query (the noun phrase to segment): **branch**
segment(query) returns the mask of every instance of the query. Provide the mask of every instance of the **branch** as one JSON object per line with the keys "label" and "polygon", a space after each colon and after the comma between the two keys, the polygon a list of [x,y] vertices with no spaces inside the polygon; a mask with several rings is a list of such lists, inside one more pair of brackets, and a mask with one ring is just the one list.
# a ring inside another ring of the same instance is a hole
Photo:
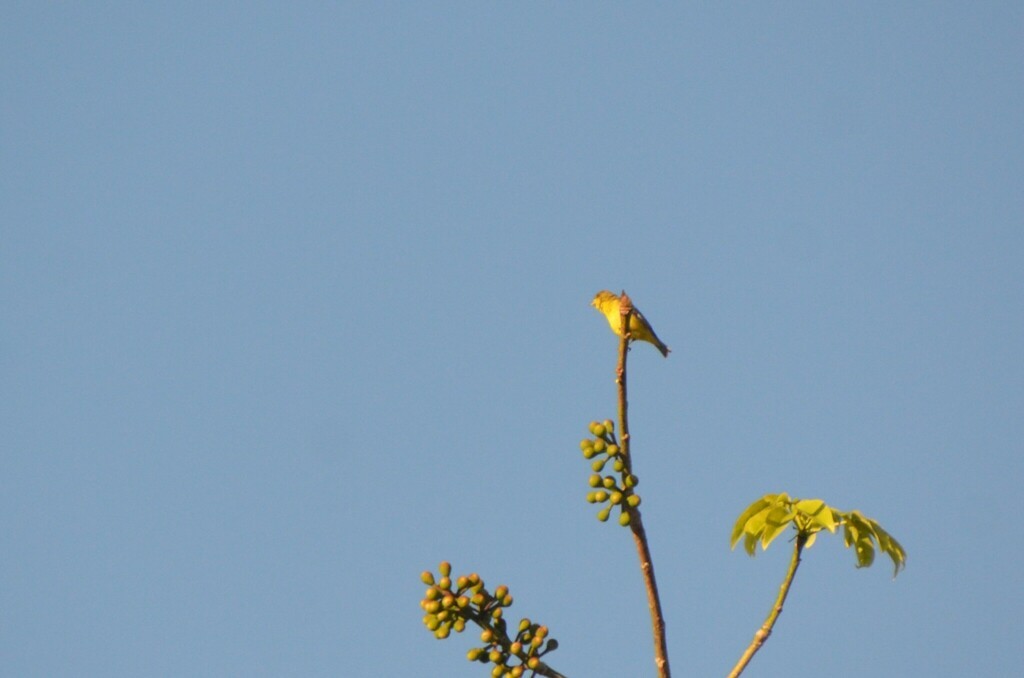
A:
{"label": "branch", "polygon": [[765,621],[755,634],[751,643],[747,648],[730,674],[728,674],[728,678],[737,678],[743,671],[756,653],[769,637],[778,618],[781,613],[790,588],[801,559],[802,551],[807,541],[808,535],[802,532],[798,532],[792,558],[786,575],[780,587],[779,594],[771,611]]}
{"label": "branch", "polygon": [[[630,526],[636,546],[647,595],[652,625],[656,665],[659,678],[670,678],[671,674],[667,652],[665,624],[660,602],[650,550],[639,507],[629,507],[630,519]],[[632,302],[624,291],[620,300],[620,308],[622,333],[620,342],[616,382],[618,386],[618,415],[622,455],[626,465],[624,477],[632,477],[632,458],[630,452],[630,435],[628,425],[628,410],[626,368],[627,357],[631,336],[629,323],[633,312]]]}

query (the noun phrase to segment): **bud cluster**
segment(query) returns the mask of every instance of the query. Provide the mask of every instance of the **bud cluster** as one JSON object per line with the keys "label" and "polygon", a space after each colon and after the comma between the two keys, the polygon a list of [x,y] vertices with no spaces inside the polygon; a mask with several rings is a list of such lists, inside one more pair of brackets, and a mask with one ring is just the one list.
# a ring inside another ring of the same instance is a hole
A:
{"label": "bud cluster", "polygon": [[423,619],[425,626],[439,639],[446,639],[452,630],[462,633],[468,620],[482,628],[480,639],[485,645],[470,649],[466,657],[471,661],[494,664],[491,674],[492,678],[520,678],[527,670],[546,675],[548,668],[540,659],[544,654],[557,649],[557,640],[548,639],[548,628],[524,618],[519,622],[518,631],[513,637],[509,636],[503,610],[514,602],[507,586],[500,585],[490,593],[477,573],[458,577],[453,583],[451,576],[451,565],[447,562],[441,562],[439,568],[440,579],[436,579],[433,573],[426,571],[421,574],[421,581],[428,586],[420,605],[426,613]]}
{"label": "bud cluster", "polygon": [[[593,438],[582,439],[580,445],[584,458],[591,460],[591,468],[593,472],[588,481],[591,490],[586,497],[589,503],[604,505],[597,514],[598,519],[603,522],[608,520],[614,507],[619,507],[619,523],[624,526],[629,525],[631,520],[631,510],[639,506],[641,501],[634,489],[639,479],[632,474],[629,461],[620,447],[614,433],[614,424],[610,419],[603,422],[590,422],[589,431]],[[610,467],[616,474],[600,475]]]}

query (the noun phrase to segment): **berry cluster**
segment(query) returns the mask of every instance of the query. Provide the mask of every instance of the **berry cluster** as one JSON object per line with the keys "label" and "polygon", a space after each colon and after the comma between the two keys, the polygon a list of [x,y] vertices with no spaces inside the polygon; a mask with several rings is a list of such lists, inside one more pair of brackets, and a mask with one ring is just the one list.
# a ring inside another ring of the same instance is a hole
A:
{"label": "berry cluster", "polygon": [[[597,513],[598,520],[607,521],[613,508],[617,506],[620,512],[619,519],[620,525],[627,526],[631,521],[631,511],[640,505],[641,500],[634,490],[639,478],[632,474],[628,459],[619,445],[614,433],[614,424],[610,419],[603,422],[590,422],[589,431],[594,437],[582,440],[580,444],[584,458],[590,460],[593,473],[587,481],[593,490],[587,493],[587,502],[606,505]],[[609,463],[618,476],[600,475]]]}
{"label": "berry cluster", "polygon": [[480,637],[485,646],[470,649],[467,655],[468,660],[494,664],[491,674],[492,678],[519,678],[529,671],[534,675],[556,675],[539,658],[558,647],[557,641],[548,637],[548,628],[523,618],[514,637],[509,636],[503,610],[512,604],[513,599],[507,586],[498,586],[492,593],[487,590],[482,579],[476,573],[458,577],[454,584],[451,578],[451,566],[447,561],[439,564],[439,581],[428,571],[422,572],[421,581],[428,586],[421,605],[426,614],[423,619],[424,625],[439,639],[447,639],[452,629],[462,633],[468,620],[483,629]]}

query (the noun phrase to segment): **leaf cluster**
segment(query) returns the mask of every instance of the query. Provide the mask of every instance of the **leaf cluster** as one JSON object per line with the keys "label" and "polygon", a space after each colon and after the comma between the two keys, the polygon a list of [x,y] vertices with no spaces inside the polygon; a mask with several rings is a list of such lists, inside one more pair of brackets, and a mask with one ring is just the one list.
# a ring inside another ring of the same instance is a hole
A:
{"label": "leaf cluster", "polygon": [[857,567],[869,567],[874,561],[876,552],[880,550],[891,558],[894,565],[894,577],[905,567],[906,552],[896,539],[881,527],[877,521],[868,518],[858,511],[843,512],[828,505],[820,499],[804,499],[792,498],[786,493],[766,495],[755,501],[740,515],[734,526],[731,537],[731,545],[734,549],[742,537],[746,552],[753,557],[759,544],[763,550],[790,525],[796,530],[798,539],[806,549],[813,545],[819,532],[826,530],[834,534],[839,527],[843,528],[845,546],[854,548],[857,560]]}

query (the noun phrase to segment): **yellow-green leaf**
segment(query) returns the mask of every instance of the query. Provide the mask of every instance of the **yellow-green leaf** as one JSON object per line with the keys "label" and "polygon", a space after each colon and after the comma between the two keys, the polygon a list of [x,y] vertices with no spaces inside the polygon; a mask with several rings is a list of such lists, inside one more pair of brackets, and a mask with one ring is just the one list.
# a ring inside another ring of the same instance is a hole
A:
{"label": "yellow-green leaf", "polygon": [[746,527],[749,520],[754,516],[765,508],[771,504],[765,498],[761,498],[753,503],[744,510],[735,523],[730,540],[731,547],[734,548],[741,536],[747,531]]}

